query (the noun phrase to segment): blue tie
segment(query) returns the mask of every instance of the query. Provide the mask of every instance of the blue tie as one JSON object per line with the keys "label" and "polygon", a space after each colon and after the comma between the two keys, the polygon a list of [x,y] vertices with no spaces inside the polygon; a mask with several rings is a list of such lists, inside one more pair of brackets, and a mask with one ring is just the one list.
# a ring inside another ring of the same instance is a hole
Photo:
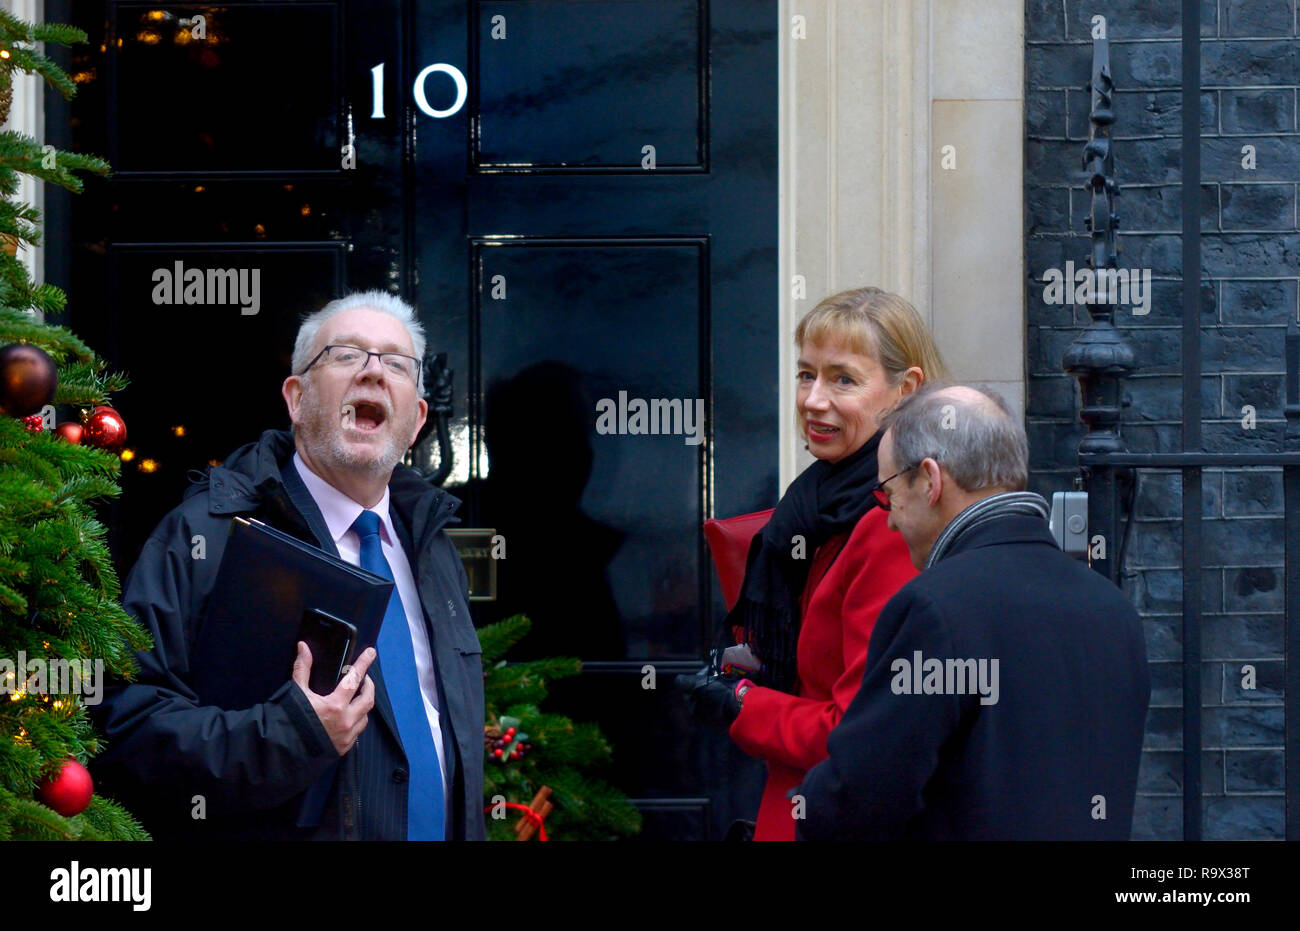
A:
{"label": "blue tie", "polygon": [[[418,680],[409,624],[399,593],[395,586],[376,643],[379,663],[407,760],[409,776],[407,840],[445,840],[445,805],[441,771]],[[374,511],[363,510],[352,526],[360,538],[360,567],[390,580],[394,578],[389,564],[382,551],[379,534],[380,518]]]}

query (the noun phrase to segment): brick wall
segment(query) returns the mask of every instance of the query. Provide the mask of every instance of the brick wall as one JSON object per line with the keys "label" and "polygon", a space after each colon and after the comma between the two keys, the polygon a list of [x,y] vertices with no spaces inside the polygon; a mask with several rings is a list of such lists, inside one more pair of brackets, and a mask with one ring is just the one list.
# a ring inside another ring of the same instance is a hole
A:
{"label": "brick wall", "polygon": [[[1082,147],[1089,134],[1090,17],[1106,15],[1116,95],[1115,143],[1121,268],[1150,268],[1154,279],[1150,314],[1136,317],[1125,307],[1116,318],[1136,350],[1139,368],[1126,384],[1125,441],[1135,452],[1181,449],[1181,16],[1175,0],[1027,0],[1025,245],[1027,274],[1027,426],[1031,447],[1031,488],[1045,495],[1070,487],[1080,437],[1077,382],[1062,372],[1061,355],[1088,320],[1085,309],[1043,302],[1043,271],[1086,262],[1088,195],[1079,187]],[[1300,228],[1297,224],[1300,141],[1297,122],[1300,57],[1295,0],[1202,0],[1202,143],[1202,416],[1205,448],[1234,452],[1281,449],[1285,326],[1300,310]],[[1206,470],[1203,476],[1203,760],[1204,830],[1206,839],[1280,838],[1284,827],[1282,490],[1278,469]],[[1154,683],[1133,835],[1141,840],[1181,837],[1181,478],[1176,472],[1142,471],[1124,585],[1143,614]],[[1242,168],[1242,145],[1255,146],[1256,169]],[[1256,689],[1242,689],[1244,665],[1256,669]],[[1244,405],[1255,408],[1255,429],[1242,427]]]}

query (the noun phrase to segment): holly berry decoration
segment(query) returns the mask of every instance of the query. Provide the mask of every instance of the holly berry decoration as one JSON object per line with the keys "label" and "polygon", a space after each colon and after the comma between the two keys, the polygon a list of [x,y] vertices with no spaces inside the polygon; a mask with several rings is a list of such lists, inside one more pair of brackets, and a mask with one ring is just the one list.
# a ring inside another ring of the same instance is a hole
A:
{"label": "holly berry decoration", "polygon": [[116,410],[107,406],[98,406],[93,409],[86,419],[82,439],[83,443],[111,452],[119,451],[126,442],[127,430],[124,420]]}
{"label": "holly berry decoration", "polygon": [[28,344],[11,344],[0,349],[0,412],[13,417],[25,417],[36,413],[53,401],[58,382],[57,369],[52,359],[41,348]]}
{"label": "holly berry decoration", "polygon": [[89,805],[93,794],[93,783],[89,773],[76,759],[69,759],[62,766],[58,774],[43,781],[37,789],[38,798],[57,813],[66,817],[71,817],[80,813]]}
{"label": "holly berry decoration", "polygon": [[24,425],[29,432],[36,433],[43,432],[44,426],[44,417],[38,413],[21,418]]}
{"label": "holly berry decoration", "polygon": [[56,426],[53,433],[56,437],[74,445],[78,445],[82,442],[84,430],[81,424],[70,421],[66,421]]}
{"label": "holly berry decoration", "polygon": [[500,720],[500,725],[504,726],[504,730],[499,726],[485,727],[485,739],[486,751],[491,759],[503,764],[524,759],[533,746],[528,742],[529,735],[518,730],[517,725],[521,723],[520,719],[504,716]]}

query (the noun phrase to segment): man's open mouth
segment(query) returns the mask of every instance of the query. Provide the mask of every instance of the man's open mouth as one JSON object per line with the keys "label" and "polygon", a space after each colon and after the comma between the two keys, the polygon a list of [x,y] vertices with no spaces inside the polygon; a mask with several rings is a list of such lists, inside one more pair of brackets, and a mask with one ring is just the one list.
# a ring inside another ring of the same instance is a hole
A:
{"label": "man's open mouth", "polygon": [[343,418],[345,425],[350,425],[363,432],[372,432],[378,430],[386,419],[386,414],[382,405],[366,401],[359,401],[343,405]]}

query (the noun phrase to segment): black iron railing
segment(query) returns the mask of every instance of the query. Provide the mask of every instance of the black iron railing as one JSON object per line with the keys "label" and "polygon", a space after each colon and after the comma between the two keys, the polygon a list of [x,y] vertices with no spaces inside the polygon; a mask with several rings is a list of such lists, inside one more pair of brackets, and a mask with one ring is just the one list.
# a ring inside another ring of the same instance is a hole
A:
{"label": "black iron railing", "polygon": [[[1286,430],[1281,449],[1275,452],[1212,452],[1204,450],[1201,427],[1201,274],[1200,5],[1199,0],[1182,0],[1182,408],[1183,412],[1182,451],[1163,453],[1128,452],[1120,434],[1123,380],[1137,367],[1136,358],[1123,333],[1114,327],[1114,304],[1098,301],[1087,306],[1092,322],[1066,352],[1062,365],[1081,382],[1081,417],[1089,429],[1079,446],[1080,475],[1089,495],[1089,537],[1102,536],[1103,546],[1094,550],[1091,566],[1120,583],[1120,488],[1135,468],[1179,470],[1182,476],[1182,712],[1183,839],[1202,839],[1202,702],[1201,489],[1203,468],[1279,466],[1283,473],[1285,561],[1285,674],[1284,679],[1285,839],[1300,840],[1300,644],[1300,326],[1291,318],[1286,337]],[[1107,39],[1096,39],[1093,47],[1091,136],[1084,153],[1085,182],[1092,195],[1090,264],[1093,269],[1116,268],[1115,234],[1118,225],[1111,131],[1114,121],[1113,86]]]}

